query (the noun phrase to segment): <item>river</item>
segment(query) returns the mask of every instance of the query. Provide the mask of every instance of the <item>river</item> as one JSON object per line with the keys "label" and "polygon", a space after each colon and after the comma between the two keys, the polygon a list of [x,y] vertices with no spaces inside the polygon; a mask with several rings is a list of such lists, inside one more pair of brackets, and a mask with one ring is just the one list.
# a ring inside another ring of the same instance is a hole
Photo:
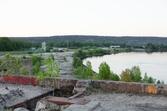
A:
{"label": "river", "polygon": [[107,55],[102,56],[98,57],[93,57],[87,58],[83,60],[83,64],[86,64],[87,61],[90,61],[92,66],[92,68],[95,72],[99,72],[99,67],[102,62],[106,62],[110,67],[111,71],[112,71],[117,74],[120,75],[122,71],[126,69],[127,68],[131,68],[134,66],[139,66],[142,73],[142,77],[144,76],[145,72],[146,72],[148,76],[151,76],[157,80],[164,80],[165,84],[167,83],[167,52],[163,53],[153,53],[149,54],[144,52],[132,52],[128,53],[122,53]]}

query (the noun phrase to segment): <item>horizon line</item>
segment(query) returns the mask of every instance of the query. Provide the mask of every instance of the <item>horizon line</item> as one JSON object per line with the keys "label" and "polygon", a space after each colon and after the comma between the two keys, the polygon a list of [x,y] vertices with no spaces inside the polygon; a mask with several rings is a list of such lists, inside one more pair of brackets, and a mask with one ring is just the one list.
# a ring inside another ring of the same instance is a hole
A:
{"label": "horizon line", "polygon": [[0,39],[2,37],[13,38],[17,38],[26,37],[24,38],[33,37],[48,37],[61,36],[96,36],[101,37],[99,36],[106,37],[167,37],[167,36],[151,36],[146,35],[144,36],[145,35],[141,36],[133,35],[135,36],[125,35],[118,36],[116,35],[81,35],[77,34],[79,35],[58,35],[44,36],[9,36],[11,37],[7,36],[1,36]]}

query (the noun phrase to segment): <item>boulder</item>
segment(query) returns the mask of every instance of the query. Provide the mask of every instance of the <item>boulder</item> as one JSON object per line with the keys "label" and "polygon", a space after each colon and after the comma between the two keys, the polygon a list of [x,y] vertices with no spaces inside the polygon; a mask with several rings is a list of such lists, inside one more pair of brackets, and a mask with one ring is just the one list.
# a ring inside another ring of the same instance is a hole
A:
{"label": "boulder", "polygon": [[46,100],[41,100],[39,101],[38,101],[36,106],[35,111],[60,111],[61,109],[62,108],[58,105],[51,102],[45,101]]}
{"label": "boulder", "polygon": [[22,107],[20,107],[13,110],[14,111],[31,111],[27,109]]}

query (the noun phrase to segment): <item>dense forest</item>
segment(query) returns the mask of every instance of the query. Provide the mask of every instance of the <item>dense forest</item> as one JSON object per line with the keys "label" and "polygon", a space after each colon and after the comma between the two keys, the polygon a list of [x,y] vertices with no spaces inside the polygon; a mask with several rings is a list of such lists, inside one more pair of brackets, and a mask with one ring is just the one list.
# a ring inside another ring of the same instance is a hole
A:
{"label": "dense forest", "polygon": [[26,42],[24,42],[20,40],[17,40],[13,41],[15,40],[10,40],[10,39],[6,37],[2,37],[1,39],[0,37],[0,51],[18,51],[28,49],[32,46],[32,43]]}
{"label": "dense forest", "polygon": [[39,43],[44,42],[96,42],[100,43],[101,42],[105,43],[106,42],[115,43],[119,43],[123,44],[124,43],[128,45],[143,46],[147,44],[147,43],[160,44],[167,44],[167,38],[163,37],[147,37],[141,36],[143,37],[137,36],[139,37],[127,36],[123,36],[119,37],[113,36],[92,36],[76,35],[68,35],[70,36],[66,35],[68,36],[57,36],[41,37],[9,37],[9,39],[14,40],[21,40],[27,42],[32,42],[30,43],[37,42],[41,42]]}

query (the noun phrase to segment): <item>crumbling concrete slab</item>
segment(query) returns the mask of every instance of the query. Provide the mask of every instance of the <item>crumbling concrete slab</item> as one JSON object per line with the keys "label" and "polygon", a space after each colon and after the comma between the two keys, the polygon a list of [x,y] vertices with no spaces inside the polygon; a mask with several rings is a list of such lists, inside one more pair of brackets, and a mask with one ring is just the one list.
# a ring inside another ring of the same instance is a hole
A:
{"label": "crumbling concrete slab", "polygon": [[[1,99],[0,100],[2,104],[2,109],[4,104],[5,106],[3,107],[11,108],[9,107],[14,106],[18,104],[22,103],[38,96],[51,92],[54,89],[47,87],[49,88],[43,88],[39,86],[26,85],[10,84],[4,84],[0,83],[0,95],[5,95],[1,97],[3,98]],[[5,99],[5,101],[4,102],[1,100]]]}
{"label": "crumbling concrete slab", "polygon": [[100,106],[100,102],[96,101],[92,101],[88,102],[88,103],[84,105],[74,104],[70,105],[69,107],[64,110],[65,111],[92,111],[98,107]]}

